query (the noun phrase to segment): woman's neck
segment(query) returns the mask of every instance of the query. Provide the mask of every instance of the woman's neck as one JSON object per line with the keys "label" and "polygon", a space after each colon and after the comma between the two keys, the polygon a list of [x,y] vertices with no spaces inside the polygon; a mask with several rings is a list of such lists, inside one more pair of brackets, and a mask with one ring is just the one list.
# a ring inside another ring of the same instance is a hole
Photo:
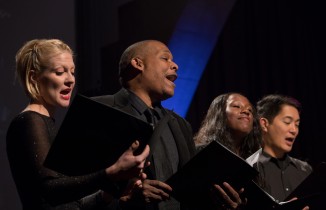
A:
{"label": "woman's neck", "polygon": [[231,136],[233,143],[233,147],[235,151],[236,154],[240,156],[240,151],[242,143],[246,137],[247,136],[232,135]]}
{"label": "woman's neck", "polygon": [[50,108],[48,105],[47,108],[44,104],[33,101],[31,101],[23,111],[32,111],[37,112],[41,114],[46,116],[53,117],[54,113],[55,113],[55,109],[54,108]]}

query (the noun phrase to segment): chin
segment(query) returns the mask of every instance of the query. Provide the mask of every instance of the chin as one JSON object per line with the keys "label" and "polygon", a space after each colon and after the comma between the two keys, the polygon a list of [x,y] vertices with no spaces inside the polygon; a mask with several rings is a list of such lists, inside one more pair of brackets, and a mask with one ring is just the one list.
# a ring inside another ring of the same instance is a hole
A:
{"label": "chin", "polygon": [[58,103],[59,106],[63,108],[65,108],[69,107],[70,103],[70,101],[66,101],[64,102]]}
{"label": "chin", "polygon": [[[243,136],[245,136],[249,135],[252,130],[252,128],[246,127],[244,128],[242,127],[238,129],[240,130],[238,131],[242,132]],[[235,129],[236,131],[236,128]]]}
{"label": "chin", "polygon": [[285,147],[287,148],[283,148],[284,152],[288,153],[291,152],[292,148],[293,147]]}
{"label": "chin", "polygon": [[163,94],[163,98],[162,96],[163,99],[161,100],[165,100],[169,98],[173,97],[174,93],[174,91],[165,91]]}

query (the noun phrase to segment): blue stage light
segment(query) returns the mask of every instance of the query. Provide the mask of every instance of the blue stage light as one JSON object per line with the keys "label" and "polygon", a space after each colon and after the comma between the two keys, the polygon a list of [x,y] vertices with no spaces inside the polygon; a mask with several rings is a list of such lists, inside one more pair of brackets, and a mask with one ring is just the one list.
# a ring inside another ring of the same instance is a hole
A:
{"label": "blue stage light", "polygon": [[185,117],[203,72],[214,48],[217,42],[219,35],[235,1],[236,0],[190,0],[184,10],[176,26],[176,28],[168,44],[170,49],[173,54],[174,60],[179,65],[178,78],[175,82],[176,83],[175,96],[163,102],[163,105],[168,108],[173,110],[181,116]]}

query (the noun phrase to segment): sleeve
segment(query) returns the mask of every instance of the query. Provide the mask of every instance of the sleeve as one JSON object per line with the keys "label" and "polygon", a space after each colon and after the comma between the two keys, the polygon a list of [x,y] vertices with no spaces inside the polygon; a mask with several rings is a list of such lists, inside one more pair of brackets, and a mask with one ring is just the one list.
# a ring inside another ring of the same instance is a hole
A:
{"label": "sleeve", "polygon": [[[27,176],[33,178],[30,181],[35,183],[40,190],[44,198],[53,205],[56,205],[80,199],[97,191],[105,181],[105,171],[103,170],[95,173],[82,176],[72,177],[66,176],[55,172],[43,166],[44,161],[50,148],[52,140],[51,136],[55,131],[54,122],[53,125],[37,114],[33,114],[29,115],[24,115],[16,124],[15,129],[15,133],[19,133],[13,139],[19,144],[19,154],[21,159],[26,164],[24,168],[29,170],[25,172],[31,174]],[[15,163],[18,165],[19,161]]]}
{"label": "sleeve", "polygon": [[120,209],[119,204],[119,200],[115,198],[112,197],[112,200],[109,202],[105,202],[103,199],[101,190],[97,191],[97,192],[82,198],[78,201],[80,208],[80,209],[87,210],[95,210],[93,209],[100,210],[118,210]]}

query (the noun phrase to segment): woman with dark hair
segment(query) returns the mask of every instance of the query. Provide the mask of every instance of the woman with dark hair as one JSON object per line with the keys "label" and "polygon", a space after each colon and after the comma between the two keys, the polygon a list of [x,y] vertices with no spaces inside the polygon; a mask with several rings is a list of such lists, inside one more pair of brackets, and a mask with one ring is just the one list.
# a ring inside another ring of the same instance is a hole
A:
{"label": "woman with dark hair", "polygon": [[[260,148],[260,130],[255,109],[247,98],[239,93],[231,92],[217,96],[212,102],[198,132],[194,137],[195,144],[197,149],[200,150],[213,141],[217,141],[225,146],[242,158],[245,159]],[[242,197],[244,190],[243,188],[238,191],[234,189],[231,185],[224,181],[223,186],[214,184],[214,187],[217,191],[217,196],[216,198],[217,206],[223,209],[243,209],[247,199]]]}
{"label": "woman with dark hair", "polygon": [[213,100],[210,106],[198,132],[194,137],[197,149],[200,149],[204,147],[214,140],[218,141],[227,147],[232,151],[244,159],[246,158],[255,152],[260,148],[260,130],[255,109],[246,97],[239,93],[227,93],[218,96]]}

